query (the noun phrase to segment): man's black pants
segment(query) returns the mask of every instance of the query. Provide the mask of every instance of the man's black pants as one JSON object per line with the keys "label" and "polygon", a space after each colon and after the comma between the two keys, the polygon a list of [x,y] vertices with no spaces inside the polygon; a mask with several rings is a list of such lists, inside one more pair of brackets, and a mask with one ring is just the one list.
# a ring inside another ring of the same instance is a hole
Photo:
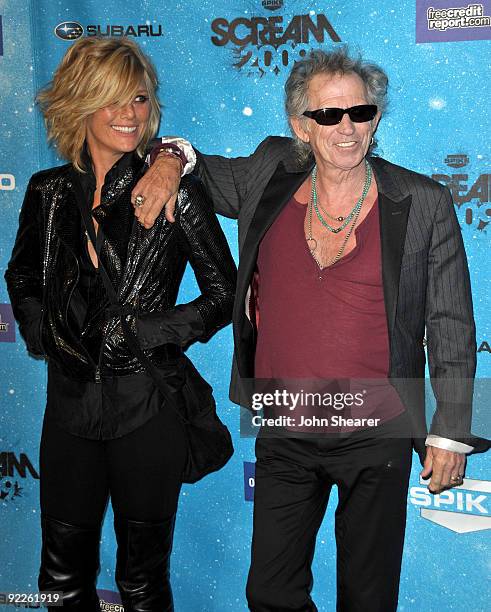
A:
{"label": "man's black pants", "polygon": [[332,485],[337,484],[339,501],[335,515],[335,531],[337,550],[337,610],[341,612],[391,612],[397,609],[399,581],[405,528],[408,484],[412,457],[411,440],[402,433],[408,424],[404,414],[372,431],[357,432],[347,437],[302,438],[273,438],[261,436],[256,441],[256,472],[252,561],[247,588],[249,607],[254,612],[312,612],[318,610],[310,597],[313,581],[311,569],[316,537],[325,513]]}

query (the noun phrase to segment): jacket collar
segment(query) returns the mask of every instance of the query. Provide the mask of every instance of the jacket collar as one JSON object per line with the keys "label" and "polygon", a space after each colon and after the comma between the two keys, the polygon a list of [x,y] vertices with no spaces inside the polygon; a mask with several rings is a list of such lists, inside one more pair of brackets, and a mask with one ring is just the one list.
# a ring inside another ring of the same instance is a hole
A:
{"label": "jacket collar", "polygon": [[92,215],[103,230],[106,241],[106,251],[111,253],[111,258],[117,257],[119,262],[114,261],[116,268],[122,271],[126,263],[127,247],[136,220],[134,216],[134,211],[130,201],[129,187],[140,174],[143,167],[143,161],[134,152],[126,155],[106,174],[106,180],[102,189],[100,205],[92,210]]}
{"label": "jacket collar", "polygon": [[[402,191],[394,180],[388,168],[390,164],[385,160],[377,156],[368,156],[367,159],[373,169],[376,180],[379,193],[383,193],[388,199],[394,202],[399,202],[406,199],[408,195]],[[306,176],[312,171],[315,161],[311,154],[305,163],[301,164],[296,160],[292,144],[290,144],[287,154],[282,161],[286,174],[301,174]]]}
{"label": "jacket collar", "polygon": [[[123,155],[112,167],[107,173],[105,179],[101,192],[101,201],[99,205],[92,210],[92,214],[98,223],[104,226],[108,220],[113,221],[117,210],[118,217],[121,212],[119,209],[123,203],[120,199],[120,197],[134,179],[137,173],[141,171],[143,167],[143,161],[134,151]],[[86,173],[78,173],[79,184],[81,185],[84,198],[87,206],[91,206],[94,191],[96,187],[96,181],[88,151],[85,147],[82,157],[82,161],[86,169]]]}
{"label": "jacket collar", "polygon": [[[134,221],[133,209],[129,200],[128,188],[140,173],[143,167],[143,161],[135,152],[124,155],[107,174],[101,196],[101,204],[91,211],[93,216],[103,230],[106,240],[111,246],[111,254],[116,256],[120,260],[117,266],[120,270],[125,265],[127,244],[133,227]],[[83,173],[78,172],[73,166],[69,166],[64,187],[61,191],[55,214],[55,230],[61,241],[73,252],[78,253],[81,244],[82,226],[80,215],[77,209],[82,206],[90,208],[95,187],[95,181],[89,160],[89,165],[90,171]],[[86,161],[91,158],[83,156]]]}

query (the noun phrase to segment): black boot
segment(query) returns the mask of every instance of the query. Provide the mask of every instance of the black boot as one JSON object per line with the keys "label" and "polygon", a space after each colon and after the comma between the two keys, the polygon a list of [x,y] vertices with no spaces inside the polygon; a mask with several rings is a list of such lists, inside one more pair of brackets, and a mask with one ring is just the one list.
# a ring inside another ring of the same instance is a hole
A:
{"label": "black boot", "polygon": [[[40,591],[58,591],[63,593],[63,609],[75,612],[100,612],[99,599],[96,590],[96,580],[99,567],[99,558],[100,528],[86,528],[68,524],[43,516],[42,521],[42,540],[41,565],[38,583]],[[57,611],[58,607],[51,607],[47,609]]]}
{"label": "black boot", "polygon": [[173,538],[175,515],[164,521],[156,523],[133,521],[115,517],[115,529],[118,546],[116,572],[116,580],[121,596],[125,612],[173,612],[174,608],[170,580],[170,559]]}

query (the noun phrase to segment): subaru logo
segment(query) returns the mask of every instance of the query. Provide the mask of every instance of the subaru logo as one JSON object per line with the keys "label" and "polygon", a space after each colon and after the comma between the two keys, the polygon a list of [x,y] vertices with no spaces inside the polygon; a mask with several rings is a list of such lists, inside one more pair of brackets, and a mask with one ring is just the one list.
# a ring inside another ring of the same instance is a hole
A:
{"label": "subaru logo", "polygon": [[69,41],[74,40],[79,38],[83,35],[84,31],[83,27],[80,23],[68,21],[69,22],[63,22],[57,25],[54,31],[55,35],[59,38],[63,40]]}

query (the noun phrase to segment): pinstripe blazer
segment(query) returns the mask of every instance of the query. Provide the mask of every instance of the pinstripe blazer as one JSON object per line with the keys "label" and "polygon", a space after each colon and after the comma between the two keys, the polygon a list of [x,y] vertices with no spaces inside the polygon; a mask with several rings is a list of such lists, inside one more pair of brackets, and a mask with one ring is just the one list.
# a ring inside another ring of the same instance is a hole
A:
{"label": "pinstripe blazer", "polygon": [[[424,441],[427,431],[425,415],[424,382],[426,357],[423,343],[426,329],[429,373],[438,404],[430,429],[430,433],[471,444],[477,452],[488,449],[487,441],[470,436],[472,385],[476,367],[476,344],[469,274],[459,225],[448,189],[429,178],[376,157],[369,157],[378,188],[383,287],[390,346],[389,378],[399,393],[411,417],[413,441],[420,458],[424,460]],[[314,167],[313,158],[302,167],[298,165],[290,138],[267,137],[251,156],[233,159],[199,154],[195,171],[205,183],[218,213],[238,220],[240,258],[233,321],[235,349],[230,394],[231,401],[247,406],[244,379],[253,378],[255,342],[254,329],[247,315],[247,296],[262,237]]]}

